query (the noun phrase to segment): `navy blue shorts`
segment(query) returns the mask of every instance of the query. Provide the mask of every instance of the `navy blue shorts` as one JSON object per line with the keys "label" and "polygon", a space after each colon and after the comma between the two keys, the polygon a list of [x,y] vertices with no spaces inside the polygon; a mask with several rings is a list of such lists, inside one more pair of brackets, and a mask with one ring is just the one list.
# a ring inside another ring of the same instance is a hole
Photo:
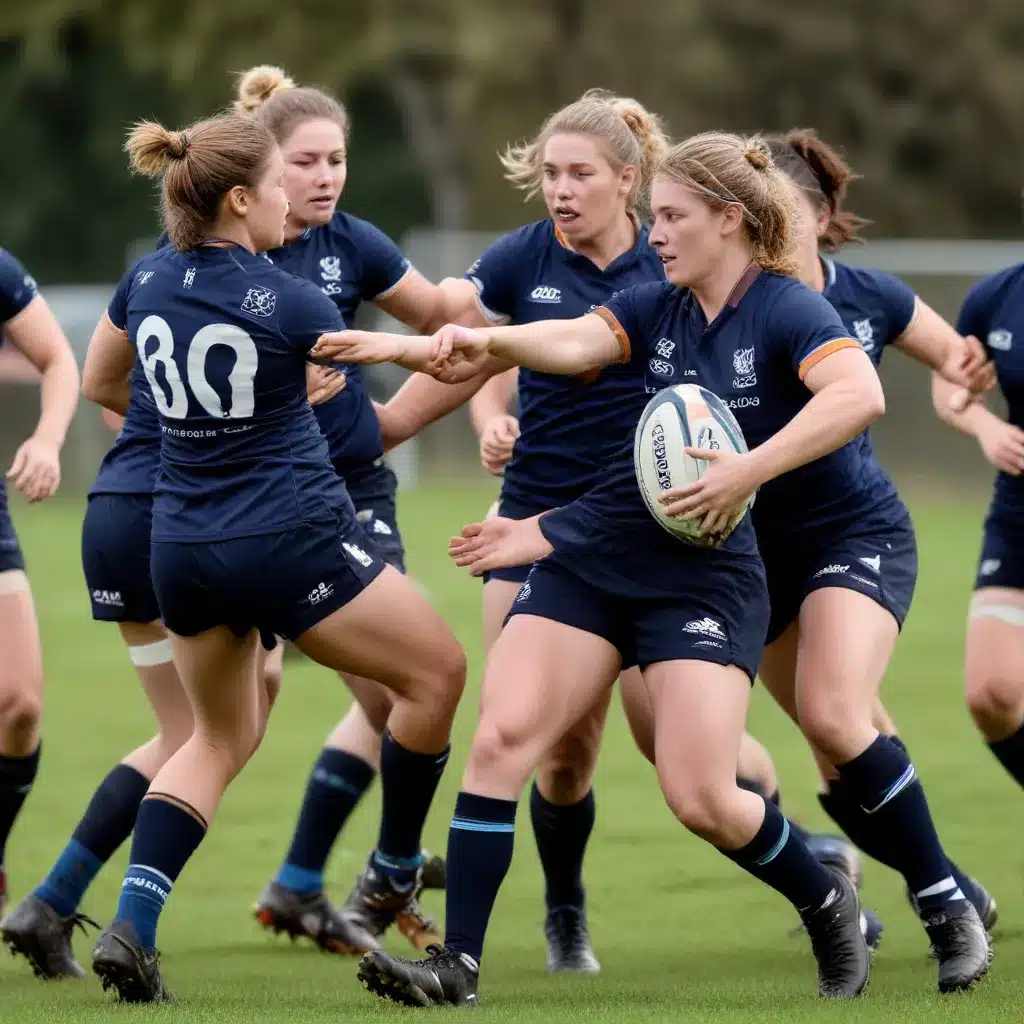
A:
{"label": "navy blue shorts", "polygon": [[357,520],[381,558],[404,574],[406,572],[404,547],[397,520],[397,477],[381,458],[363,470],[355,471],[349,470],[343,477],[355,510]]}
{"label": "navy blue shorts", "polygon": [[533,615],[569,625],[605,639],[620,652],[623,670],[637,664],[642,669],[654,663],[684,659],[739,666],[753,682],[761,659],[769,617],[768,596],[764,578],[760,571],[731,568],[712,571],[675,600],[660,598],[628,598],[612,595],[585,582],[564,566],[545,558],[533,565],[505,620],[519,614]]}
{"label": "navy blue shorts", "polygon": [[25,570],[25,563],[13,522],[9,512],[4,484],[0,477],[0,572],[4,572],[16,570]]}
{"label": "navy blue shorts", "polygon": [[832,587],[854,590],[871,598],[892,614],[901,628],[911,606],[918,570],[916,540],[909,515],[904,508],[902,516],[890,523],[869,524],[832,536],[794,534],[786,544],[773,549],[760,548],[766,569],[771,608],[771,616],[766,643],[773,643],[798,616],[804,600],[815,590]]}
{"label": "navy blue shorts", "polygon": [[999,587],[1024,590],[1024,520],[1011,510],[993,507],[985,521],[982,548],[974,588]]}
{"label": "navy blue shorts", "polygon": [[[517,520],[527,519],[551,510],[522,503],[502,496],[499,502],[498,515],[502,517]],[[526,580],[531,568],[530,564],[491,570],[482,574],[484,583],[491,579],[496,579],[521,584]]]}
{"label": "navy blue shorts", "polygon": [[89,498],[82,529],[82,564],[91,602],[93,619],[100,621],[148,623],[161,617],[150,574],[150,540],[153,501],[151,495],[97,494]]}
{"label": "navy blue shorts", "polygon": [[287,532],[231,539],[215,543],[153,542],[151,548],[152,578],[162,617],[169,630],[182,636],[193,636],[217,626],[227,626],[240,637],[257,628],[267,647],[273,634],[292,641],[357,596],[385,569],[385,562],[366,548],[362,531],[349,521],[303,524]]}

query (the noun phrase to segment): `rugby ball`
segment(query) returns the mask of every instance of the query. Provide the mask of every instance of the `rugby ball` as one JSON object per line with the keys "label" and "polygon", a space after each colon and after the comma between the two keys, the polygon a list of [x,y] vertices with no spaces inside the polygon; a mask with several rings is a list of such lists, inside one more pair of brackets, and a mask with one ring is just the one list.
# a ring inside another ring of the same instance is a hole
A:
{"label": "rugby ball", "polygon": [[712,463],[686,456],[684,448],[704,448],[745,454],[748,449],[737,421],[724,402],[713,393],[695,384],[681,384],[662,390],[651,399],[641,417],[635,433],[634,464],[637,482],[645,504],[656,522],[678,539],[705,547],[720,546],[742,519],[753,502],[753,497],[735,513],[725,530],[717,535],[698,535],[701,520],[669,518],[657,498],[666,491],[697,482]]}

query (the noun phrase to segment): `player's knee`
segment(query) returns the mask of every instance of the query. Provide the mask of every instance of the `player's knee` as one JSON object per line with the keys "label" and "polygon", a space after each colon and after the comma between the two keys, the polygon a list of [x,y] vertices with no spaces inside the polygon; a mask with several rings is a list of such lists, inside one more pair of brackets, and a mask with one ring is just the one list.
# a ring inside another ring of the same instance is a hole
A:
{"label": "player's knee", "polygon": [[843,763],[855,756],[863,749],[861,733],[872,729],[870,719],[860,723],[855,708],[838,694],[816,695],[813,700],[798,702],[798,711],[800,727],[807,739],[833,763]]}
{"label": "player's knee", "polygon": [[729,811],[729,787],[709,780],[692,780],[684,782],[667,782],[663,779],[662,788],[667,804],[680,822],[690,831],[709,842],[715,844],[728,837]]}
{"label": "player's knee", "polygon": [[24,736],[38,731],[42,713],[41,679],[7,679],[0,677],[0,730],[11,736]]}
{"label": "player's knee", "polygon": [[538,758],[529,730],[524,727],[486,720],[481,721],[474,739],[467,769],[476,779],[484,779],[522,789],[536,765]]}
{"label": "player's knee", "polygon": [[989,738],[1000,738],[1019,723],[1024,697],[1024,680],[1011,680],[988,674],[968,677],[966,691],[966,701],[970,713],[980,731]]}
{"label": "player's knee", "polygon": [[452,716],[462,696],[465,685],[467,668],[465,653],[453,636],[442,650],[437,653],[430,666],[425,668],[423,675],[425,684],[428,688],[430,698],[440,706],[449,708]]}

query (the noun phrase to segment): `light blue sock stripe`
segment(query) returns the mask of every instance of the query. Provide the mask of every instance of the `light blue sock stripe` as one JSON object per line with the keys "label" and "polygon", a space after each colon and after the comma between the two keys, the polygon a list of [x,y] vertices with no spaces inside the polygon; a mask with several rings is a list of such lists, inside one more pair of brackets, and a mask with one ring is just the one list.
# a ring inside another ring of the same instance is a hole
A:
{"label": "light blue sock stripe", "polygon": [[387,871],[414,871],[421,866],[423,858],[421,853],[411,858],[404,858],[392,856],[384,853],[378,849],[374,851],[373,858],[376,865]]}
{"label": "light blue sock stripe", "polygon": [[863,808],[867,814],[874,814],[915,781],[916,777],[916,771],[913,764],[910,764],[904,772],[890,787],[886,792],[883,798],[877,805],[872,808]]}
{"label": "light blue sock stripe", "polygon": [[775,845],[761,858],[756,859],[756,864],[760,866],[764,866],[768,864],[776,858],[785,846],[790,836],[790,825],[788,819],[783,818],[784,826],[781,834]]}
{"label": "light blue sock stripe", "polygon": [[309,894],[318,892],[323,889],[323,872],[311,869],[304,868],[285,862],[279,869],[275,879],[278,884],[291,891],[301,894]]}
{"label": "light blue sock stripe", "polygon": [[476,820],[456,817],[452,820],[450,828],[468,831],[499,833],[515,833],[515,823]]}

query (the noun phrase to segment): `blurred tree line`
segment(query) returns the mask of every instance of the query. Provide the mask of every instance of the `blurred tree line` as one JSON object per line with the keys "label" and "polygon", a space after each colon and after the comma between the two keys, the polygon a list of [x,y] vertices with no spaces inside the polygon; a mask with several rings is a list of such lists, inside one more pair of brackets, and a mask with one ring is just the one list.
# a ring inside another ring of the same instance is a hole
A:
{"label": "blurred tree line", "polygon": [[501,179],[495,153],[509,140],[531,134],[549,111],[596,84],[635,96],[663,116],[675,136],[712,128],[762,131],[809,125],[843,148],[864,179],[854,187],[854,203],[882,236],[1013,237],[1020,233],[1024,117],[1024,3],[1013,0],[840,0],[824,5],[818,0],[697,0],[669,5],[658,0],[378,0],[91,0],[6,1],[0,5],[0,99],[6,142],[0,173],[2,243],[20,254],[45,281],[105,281],[121,273],[127,243],[156,230],[152,185],[130,178],[121,149],[126,124],[145,115],[178,124],[222,106],[232,98],[233,74],[259,62],[279,63],[301,82],[333,88],[348,103],[354,124],[345,207],[374,220],[396,237],[415,224],[504,229],[535,215]]}

